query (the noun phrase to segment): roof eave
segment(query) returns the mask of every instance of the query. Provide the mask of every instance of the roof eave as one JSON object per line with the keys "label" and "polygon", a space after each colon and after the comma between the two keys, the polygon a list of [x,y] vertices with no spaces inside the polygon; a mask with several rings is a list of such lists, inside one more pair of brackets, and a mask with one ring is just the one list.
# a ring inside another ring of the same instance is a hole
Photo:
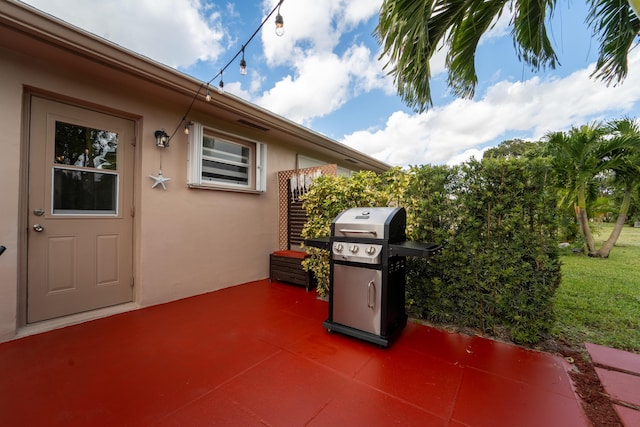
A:
{"label": "roof eave", "polygon": [[[0,23],[49,44],[126,73],[163,88],[193,97],[202,88],[203,82],[174,69],[70,24],[30,6],[15,0],[0,1]],[[378,172],[388,170],[391,166],[374,158],[274,113],[231,94],[226,94],[222,97],[216,97],[216,103],[228,110],[234,111],[240,116],[248,117],[312,145],[338,154],[342,159],[357,165],[362,168],[371,169]]]}

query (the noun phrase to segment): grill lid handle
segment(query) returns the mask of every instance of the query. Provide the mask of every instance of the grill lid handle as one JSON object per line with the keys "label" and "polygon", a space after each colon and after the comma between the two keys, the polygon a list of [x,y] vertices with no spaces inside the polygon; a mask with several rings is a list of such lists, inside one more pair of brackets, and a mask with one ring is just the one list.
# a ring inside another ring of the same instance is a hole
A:
{"label": "grill lid handle", "polygon": [[339,233],[340,232],[344,234],[370,234],[377,237],[377,232],[374,230],[365,230],[345,229],[339,229]]}

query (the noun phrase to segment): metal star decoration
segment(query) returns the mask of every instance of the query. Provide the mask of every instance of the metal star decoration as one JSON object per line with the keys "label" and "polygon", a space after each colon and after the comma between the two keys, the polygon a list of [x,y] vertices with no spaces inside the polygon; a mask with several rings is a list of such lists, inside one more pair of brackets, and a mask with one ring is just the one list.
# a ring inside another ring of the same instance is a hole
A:
{"label": "metal star decoration", "polygon": [[166,189],[165,181],[166,182],[171,180],[171,178],[165,178],[163,175],[161,170],[160,169],[157,176],[150,176],[152,175],[148,176],[155,181],[153,185],[152,184],[152,188],[154,188],[160,184],[165,191]]}

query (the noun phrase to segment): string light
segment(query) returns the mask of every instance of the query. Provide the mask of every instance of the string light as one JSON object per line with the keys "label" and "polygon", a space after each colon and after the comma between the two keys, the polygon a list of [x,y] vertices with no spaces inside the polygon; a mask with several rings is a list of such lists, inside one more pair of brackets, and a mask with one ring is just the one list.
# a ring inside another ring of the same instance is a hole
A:
{"label": "string light", "polygon": [[276,23],[276,34],[281,37],[284,33],[284,23],[282,15],[280,15],[280,7],[285,0],[279,0],[278,3],[265,18],[249,38],[246,43],[243,44],[241,48],[221,70],[207,82],[201,83],[184,115],[174,131],[167,141],[167,146],[169,141],[173,138],[184,122],[186,135],[189,131],[188,126],[192,123],[187,121],[187,117],[191,110],[196,100],[201,93],[202,89],[206,86],[205,101],[211,101],[211,94],[209,88],[210,84],[219,76],[220,78],[218,92],[222,94],[224,91],[224,83],[222,79],[223,72],[242,54],[242,58],[240,62],[240,75],[246,75],[246,62],[244,59],[244,49],[253,39],[262,28],[266,22],[270,19],[277,10]]}
{"label": "string light", "polygon": [[242,48],[242,58],[240,62],[240,74],[243,76],[245,76],[247,72],[247,65],[244,56],[244,45]]}
{"label": "string light", "polygon": [[278,11],[278,12],[275,19],[275,32],[277,36],[282,37],[284,34],[284,21],[282,16],[280,13],[280,6],[283,2],[281,0],[277,7]]}
{"label": "string light", "polygon": [[223,72],[224,71],[220,71],[220,79],[218,87],[218,93],[223,94],[224,92],[224,84],[222,76]]}

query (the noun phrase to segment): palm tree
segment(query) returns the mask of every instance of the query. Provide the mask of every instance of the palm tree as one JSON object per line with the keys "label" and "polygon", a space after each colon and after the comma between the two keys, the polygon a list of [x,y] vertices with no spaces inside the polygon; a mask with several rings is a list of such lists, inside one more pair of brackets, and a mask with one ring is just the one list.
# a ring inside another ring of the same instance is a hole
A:
{"label": "palm tree", "polygon": [[619,213],[614,228],[609,237],[597,252],[597,257],[607,258],[615,244],[626,222],[633,194],[637,192],[640,185],[640,128],[636,122],[628,118],[623,119],[610,122],[608,126],[609,133],[624,146],[615,156],[617,160],[615,164],[611,164],[611,169],[614,174],[614,182],[620,186],[623,192],[623,197]]}
{"label": "palm tree", "polygon": [[[627,118],[621,120],[613,121],[605,125],[595,123],[573,128],[567,132],[553,132],[546,135],[546,144],[544,154],[550,156],[552,165],[557,174],[559,180],[565,187],[564,193],[559,202],[565,204],[573,203],[580,232],[584,239],[585,251],[590,256],[607,258],[624,225],[633,192],[640,183],[640,132],[637,125],[633,120]],[[590,230],[587,209],[589,201],[594,199],[597,194],[597,177],[605,173],[612,173],[624,193],[622,204],[617,222],[610,236],[601,249],[597,249]]]}
{"label": "palm tree", "polygon": [[595,242],[590,230],[587,209],[587,201],[595,196],[593,177],[607,169],[599,167],[600,153],[597,152],[597,147],[607,133],[598,122],[578,128],[574,127],[568,132],[551,132],[544,137],[547,143],[544,149],[544,154],[550,156],[552,164],[560,183],[565,184],[559,203],[563,205],[573,204],[575,212],[579,230],[583,238],[586,253],[591,253],[595,251]]}
{"label": "palm tree", "polygon": [[[473,97],[477,83],[477,75],[475,67],[475,53],[481,37],[503,13],[511,13],[511,28],[517,56],[535,71],[548,67],[553,69],[559,62],[548,35],[546,18],[553,14],[557,0],[383,0],[379,16],[379,22],[374,33],[382,47],[381,58],[388,57],[389,61],[385,67],[394,78],[398,93],[406,104],[418,111],[423,111],[432,104],[430,85],[431,71],[429,61],[437,50],[446,45],[447,50],[448,85],[455,95],[468,98]],[[620,83],[627,75],[627,55],[640,28],[640,20],[633,12],[626,0],[585,0],[589,5],[588,25],[593,29],[599,40],[599,56],[593,76],[610,84]]]}

